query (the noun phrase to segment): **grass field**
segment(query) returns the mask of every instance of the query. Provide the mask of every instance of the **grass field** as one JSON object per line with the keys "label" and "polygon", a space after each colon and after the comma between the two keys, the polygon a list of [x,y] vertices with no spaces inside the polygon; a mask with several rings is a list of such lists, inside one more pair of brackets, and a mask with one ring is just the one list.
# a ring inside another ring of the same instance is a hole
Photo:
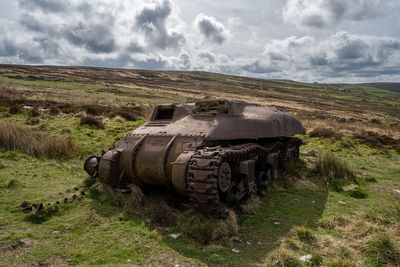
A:
{"label": "grass field", "polygon": [[[350,85],[349,87],[365,89],[346,92],[333,89],[332,85],[310,84],[279,80],[265,80],[198,72],[161,72],[82,68],[42,67],[0,65],[0,188],[0,266],[122,265],[181,266],[215,265],[230,266],[400,266],[400,193],[400,135],[400,99],[395,84]],[[107,148],[125,133],[141,125],[151,108],[158,103],[189,101],[214,97],[220,97],[277,106],[300,118],[307,131],[301,151],[301,162],[288,168],[284,179],[277,181],[269,188],[265,197],[249,201],[244,208],[245,213],[237,217],[233,215],[226,221],[209,218],[169,205],[169,195],[162,191],[146,192],[143,203],[136,206],[129,197],[122,198],[111,190],[92,183],[82,168],[85,157]],[[355,175],[356,180],[345,184],[356,184],[358,188],[347,191],[339,190],[327,182],[336,165],[325,173],[314,167],[326,157],[334,157]],[[35,153],[23,146],[7,147],[5,124],[18,127],[34,140],[38,133],[49,142],[49,153]],[[46,213],[25,211],[19,206],[24,202],[45,204]],[[55,154],[52,143],[68,142],[74,149],[71,153],[58,150]],[[96,121],[88,126],[84,118],[91,115]],[[182,233],[176,240],[171,235],[175,233]]]}

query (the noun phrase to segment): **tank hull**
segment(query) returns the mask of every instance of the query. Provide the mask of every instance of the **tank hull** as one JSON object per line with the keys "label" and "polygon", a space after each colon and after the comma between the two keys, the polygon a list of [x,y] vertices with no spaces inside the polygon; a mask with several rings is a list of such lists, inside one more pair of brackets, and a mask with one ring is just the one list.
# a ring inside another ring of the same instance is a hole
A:
{"label": "tank hull", "polygon": [[218,216],[223,216],[224,208],[239,202],[247,196],[260,192],[264,186],[276,176],[286,163],[298,159],[300,139],[288,137],[302,132],[303,130],[299,120],[277,109],[240,103],[224,102],[213,102],[208,105],[190,103],[170,105],[162,105],[156,108],[146,124],[128,133],[118,141],[114,148],[106,152],[100,157],[91,156],[85,161],[84,169],[93,177],[97,177],[102,181],[115,187],[123,188],[132,183],[139,186],[148,185],[162,186],[188,198],[198,210]]}

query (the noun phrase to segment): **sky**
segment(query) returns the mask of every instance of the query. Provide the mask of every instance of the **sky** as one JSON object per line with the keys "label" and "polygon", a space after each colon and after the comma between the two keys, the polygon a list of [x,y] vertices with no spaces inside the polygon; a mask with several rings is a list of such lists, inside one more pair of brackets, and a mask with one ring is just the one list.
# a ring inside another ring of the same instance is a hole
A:
{"label": "sky", "polygon": [[198,70],[271,79],[286,79],[308,82],[372,82],[377,81],[400,82],[400,0],[229,0],[79,0],[0,0],[0,63],[43,65],[72,65],[156,70]]}

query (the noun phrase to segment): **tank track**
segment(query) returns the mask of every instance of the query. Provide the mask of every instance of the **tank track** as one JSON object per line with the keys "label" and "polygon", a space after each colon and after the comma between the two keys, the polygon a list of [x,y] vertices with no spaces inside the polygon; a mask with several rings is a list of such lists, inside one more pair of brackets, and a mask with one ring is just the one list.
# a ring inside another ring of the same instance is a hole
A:
{"label": "tank track", "polygon": [[[186,174],[186,185],[190,201],[196,210],[217,217],[226,217],[226,205],[221,199],[218,187],[218,182],[219,168],[223,162],[233,163],[258,157],[265,158],[269,153],[281,151],[280,155],[286,155],[286,149],[290,146],[297,146],[301,144],[300,139],[289,139],[289,141],[277,141],[264,145],[253,143],[249,143],[240,145],[225,147],[218,146],[214,147],[207,147],[199,149],[195,152],[189,161],[188,168]],[[287,161],[286,156],[279,156],[280,165]]]}

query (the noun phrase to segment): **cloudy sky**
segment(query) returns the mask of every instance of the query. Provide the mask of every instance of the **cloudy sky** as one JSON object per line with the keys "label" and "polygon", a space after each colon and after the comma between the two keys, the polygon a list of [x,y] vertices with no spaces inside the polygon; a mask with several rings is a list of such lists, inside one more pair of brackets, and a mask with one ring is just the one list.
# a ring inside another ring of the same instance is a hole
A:
{"label": "cloudy sky", "polygon": [[200,70],[265,78],[279,78],[312,82],[356,82],[387,81],[400,82],[400,0],[394,0],[229,0],[80,0],[0,0],[0,63],[62,65],[77,65],[149,69]]}

